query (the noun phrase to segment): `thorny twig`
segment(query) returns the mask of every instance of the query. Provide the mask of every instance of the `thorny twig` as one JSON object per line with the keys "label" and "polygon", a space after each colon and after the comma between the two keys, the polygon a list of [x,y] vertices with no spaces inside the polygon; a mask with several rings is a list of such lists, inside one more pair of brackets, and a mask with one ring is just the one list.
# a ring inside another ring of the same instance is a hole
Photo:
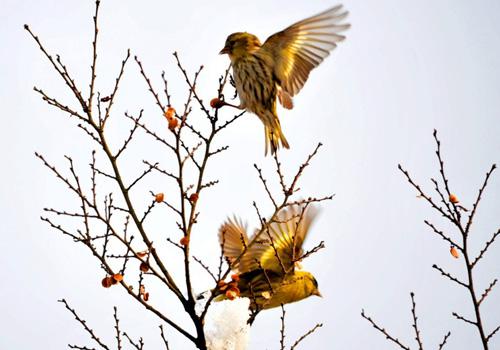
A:
{"label": "thorny twig", "polygon": [[164,333],[163,326],[161,325],[159,326],[160,330],[160,334],[162,339],[165,346],[165,348],[166,350],[170,350],[168,341],[167,341],[165,336]]}
{"label": "thorny twig", "polygon": [[294,350],[302,341],[310,335],[317,331],[317,330],[323,326],[323,324],[321,323],[319,323],[309,330],[299,338],[295,342],[290,348],[290,350]]}
{"label": "thorny twig", "polygon": [[281,305],[281,309],[282,313],[280,318],[281,322],[280,333],[280,350],[285,350],[285,318],[286,312],[284,307],[282,303]]}
{"label": "thorny twig", "polygon": [[400,342],[398,338],[395,338],[390,335],[385,329],[379,326],[375,323],[375,321],[365,314],[364,310],[362,310],[361,316],[371,323],[373,327],[379,331],[389,340],[393,342],[401,348],[407,350],[411,350],[410,348],[404,345]]}
{"label": "thorny twig", "polygon": [[418,344],[419,350],[423,350],[423,347],[420,335],[420,331],[418,327],[417,320],[418,318],[416,314],[416,305],[413,292],[410,293],[411,298],[412,306],[411,310],[413,322],[412,326],[415,332],[415,340],[416,340]]}
{"label": "thorny twig", "polygon": [[[283,305],[281,305],[281,311],[282,311],[280,319],[281,323],[280,332],[280,350],[284,350],[286,349],[285,340],[285,335],[286,331],[285,326],[285,319],[286,313],[285,309]],[[320,323],[319,323],[314,326],[314,327],[310,329],[296,340],[290,348],[290,350],[293,350],[297,348],[301,342],[305,340],[307,337],[315,332],[324,325]]]}
{"label": "thorny twig", "polygon": [[452,332],[448,331],[443,338],[442,342],[439,345],[438,350],[442,350],[446,344],[449,337],[450,337],[451,333]]}
{"label": "thorny twig", "polygon": [[[399,348],[407,350],[411,350],[408,346],[403,344],[399,339],[394,337],[388,333],[386,329],[380,326],[370,317],[362,309],[361,316],[366,320],[376,329],[381,333],[389,340],[396,344]],[[410,293],[411,301],[411,312],[413,321],[412,325],[415,335],[415,339],[417,343],[419,350],[423,350],[423,346],[421,338],[421,333],[418,327],[417,320],[418,318],[416,313],[416,309],[415,296],[413,292]],[[449,331],[438,349],[442,349],[451,333]]]}
{"label": "thorny twig", "polygon": [[[87,324],[85,320],[84,320],[77,314],[75,310],[71,308],[65,299],[62,299],[58,301],[63,304],[64,304],[65,308],[70,312],[81,325],[84,329],[90,336],[92,340],[93,340],[102,348],[107,350],[111,349],[106,345],[101,340],[95,333]],[[76,345],[75,348],[77,348]]]}

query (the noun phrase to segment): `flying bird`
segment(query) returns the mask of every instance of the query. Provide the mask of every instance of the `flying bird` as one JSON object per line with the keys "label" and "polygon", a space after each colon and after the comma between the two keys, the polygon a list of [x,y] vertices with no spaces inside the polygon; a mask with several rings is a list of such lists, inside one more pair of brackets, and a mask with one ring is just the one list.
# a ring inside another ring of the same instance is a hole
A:
{"label": "flying bird", "polygon": [[262,44],[255,35],[245,32],[239,32],[229,35],[220,54],[228,54],[231,61],[235,86],[240,100],[239,106],[234,106],[228,103],[224,104],[243,109],[256,114],[263,123],[265,128],[265,150],[266,156],[270,147],[273,155],[281,145],[289,149],[289,144],[282,131],[276,109],[277,98],[285,109],[293,109],[293,97],[301,90],[308,78],[311,70],[317,67],[346,36],[340,34],[350,28],[350,24],[343,23],[349,12],[344,10],[342,5],[338,5],[325,11],[296,23],[283,30],[272,35]]}
{"label": "flying bird", "polygon": [[232,299],[237,296],[246,297],[251,300],[251,308],[259,310],[273,308],[281,305],[299,301],[313,295],[321,296],[316,279],[310,272],[300,271],[297,264],[303,256],[302,245],[317,214],[314,208],[306,208],[295,205],[280,212],[275,222],[268,225],[268,229],[263,231],[258,235],[259,230],[250,239],[247,234],[245,225],[238,218],[229,219],[219,228],[219,238],[224,256],[234,272],[231,282],[220,284],[216,293],[216,300]]}

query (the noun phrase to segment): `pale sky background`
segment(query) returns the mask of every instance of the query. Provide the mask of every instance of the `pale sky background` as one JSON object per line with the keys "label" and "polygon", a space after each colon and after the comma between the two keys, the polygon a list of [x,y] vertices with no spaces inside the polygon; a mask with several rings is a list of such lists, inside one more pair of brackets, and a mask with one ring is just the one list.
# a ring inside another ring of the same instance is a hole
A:
{"label": "pale sky background", "polygon": [[[425,349],[435,349],[448,329],[452,332],[447,349],[477,349],[480,345],[476,330],[451,317],[452,310],[473,318],[468,295],[431,268],[434,262],[463,278],[463,261],[450,258],[449,245],[431,233],[422,222],[427,218],[443,228],[449,228],[413,191],[396,168],[400,161],[429,192],[433,189],[429,178],[438,176],[431,130],[438,129],[452,189],[468,207],[492,162],[500,163],[500,1],[377,1],[345,0],[352,26],[346,39],[312,75],[290,111],[280,111],[283,128],[292,147],[282,158],[290,175],[319,140],[325,145],[302,179],[303,196],[336,193],[334,201],[322,204],[322,213],[306,244],[307,249],[324,239],[328,248],[305,261],[304,268],[316,274],[324,299],[312,298],[287,307],[287,339],[290,343],[318,321],[325,326],[303,343],[302,349],[395,349],[359,315],[362,308],[404,342],[414,348],[409,293],[414,290]],[[104,274],[86,249],[55,232],[39,220],[43,207],[76,208],[77,202],[34,156],[35,149],[62,168],[65,154],[72,155],[81,169],[88,164],[92,146],[69,119],[42,102],[32,90],[34,84],[75,106],[74,102],[22,26],[27,22],[53,53],[58,52],[85,91],[89,75],[93,1],[2,0],[0,90],[3,123],[0,129],[1,171],[0,349],[65,349],[67,344],[92,345],[86,334],[57,300],[65,297],[103,339],[113,342],[112,305],[118,306],[123,328],[134,337],[144,336],[148,350],[159,347],[158,321],[118,288],[103,289],[99,284]],[[202,63],[205,67],[199,87],[205,101],[214,96],[218,78],[228,63],[228,58],[217,55],[229,33],[246,30],[262,38],[335,4],[330,1],[157,1],[103,0],[101,10],[98,89],[108,92],[127,48],[140,57],[158,89],[163,68],[170,79],[175,106],[181,107],[187,92],[170,53],[177,50],[191,74]],[[266,213],[270,208],[252,165],[257,161],[275,181],[271,159],[263,156],[262,126],[255,116],[247,115],[221,137],[232,148],[211,165],[208,177],[222,180],[199,201],[202,214],[193,239],[193,251],[214,266],[217,260],[217,229],[226,216],[236,213],[256,227],[256,218],[251,203],[256,199]],[[154,124],[158,113],[132,60],[115,107],[115,128],[124,131],[124,111],[146,110],[145,120]],[[497,172],[492,179],[473,226],[472,247],[477,250],[500,225],[500,176]],[[251,333],[251,349],[279,349],[279,310],[261,313]],[[481,291],[495,277],[500,277],[500,248],[497,243],[475,272],[477,288]],[[484,304],[484,322],[488,332],[500,323],[500,291],[496,289]],[[131,161],[160,158],[161,152],[139,142],[131,151]],[[171,299],[152,293],[152,300],[160,303],[167,314],[182,321],[182,313]],[[187,341],[167,326],[167,335],[174,350],[188,348]],[[196,288],[201,292],[209,286],[204,271],[197,271]],[[143,200],[149,189],[166,191],[162,183],[151,181],[137,197]],[[131,176],[139,171],[136,162],[124,166]],[[490,349],[500,349],[500,335],[496,335]],[[160,218],[172,225],[168,217]]]}

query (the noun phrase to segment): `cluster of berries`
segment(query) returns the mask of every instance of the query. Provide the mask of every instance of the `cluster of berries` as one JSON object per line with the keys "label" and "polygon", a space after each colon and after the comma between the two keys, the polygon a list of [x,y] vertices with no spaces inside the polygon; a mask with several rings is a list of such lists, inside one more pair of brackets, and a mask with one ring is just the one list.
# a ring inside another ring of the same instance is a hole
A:
{"label": "cluster of berries", "polygon": [[238,283],[240,279],[238,274],[233,274],[231,277],[231,281],[229,282],[222,281],[222,280],[218,282],[217,286],[220,291],[224,293],[226,297],[230,300],[234,300],[236,298],[240,296],[240,291],[238,287]]}

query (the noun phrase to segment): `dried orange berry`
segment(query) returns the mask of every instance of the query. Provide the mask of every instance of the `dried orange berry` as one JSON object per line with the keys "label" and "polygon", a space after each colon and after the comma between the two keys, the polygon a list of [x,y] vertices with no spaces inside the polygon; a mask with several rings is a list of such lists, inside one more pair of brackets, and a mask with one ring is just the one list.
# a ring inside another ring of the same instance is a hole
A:
{"label": "dried orange berry", "polygon": [[235,290],[234,289],[230,289],[228,290],[227,290],[225,294],[226,296],[229,300],[234,300],[237,296],[238,298],[239,293]]}
{"label": "dried orange berry", "polygon": [[119,282],[123,280],[123,275],[119,273],[115,274],[111,277],[117,282]]}
{"label": "dried orange berry", "polygon": [[145,289],[144,285],[141,284],[139,288],[139,292],[141,295],[145,293]]}
{"label": "dried orange berry", "polygon": [[186,236],[182,237],[180,240],[180,244],[184,246],[187,246],[189,243],[189,238]]}
{"label": "dried orange berry", "polygon": [[231,275],[231,277],[232,281],[237,282],[241,279],[240,278],[238,274],[235,274]]}
{"label": "dried orange berry", "polygon": [[139,252],[136,253],[137,257],[142,258],[146,256],[148,252],[147,251],[147,250]]}
{"label": "dried orange berry", "polygon": [[197,193],[193,193],[189,196],[189,200],[194,203],[195,202],[198,200],[198,195]]}
{"label": "dried orange berry", "polygon": [[157,193],[155,196],[155,201],[158,203],[163,202],[164,198],[164,193]]}
{"label": "dried orange berry", "polygon": [[164,112],[164,116],[169,120],[173,119],[175,115],[175,111],[176,112],[174,108],[172,107],[168,107],[166,111]]}
{"label": "dried orange berry", "polygon": [[450,249],[450,253],[454,258],[458,259],[459,257],[459,253],[456,247],[455,246],[451,246]]}
{"label": "dried orange berry", "polygon": [[143,300],[147,302],[149,299],[149,292],[147,292],[143,294]]}
{"label": "dried orange berry", "polygon": [[218,98],[213,98],[210,102],[210,106],[213,108],[218,109],[224,106],[224,101]]}
{"label": "dried orange berry", "polygon": [[231,286],[226,292],[226,296],[232,300],[233,299],[240,296],[240,292],[239,288],[235,286]]}
{"label": "dried orange berry", "polygon": [[459,201],[456,195],[452,194],[450,194],[449,199],[450,202],[454,204],[460,203],[459,202]]}
{"label": "dried orange berry", "polygon": [[178,120],[174,118],[173,119],[169,119],[168,122],[168,128],[172,131],[176,129],[178,125]]}
{"label": "dried orange berry", "polygon": [[107,288],[111,287],[113,280],[111,277],[107,276],[104,278],[103,278],[101,282],[103,287],[106,288]]}
{"label": "dried orange berry", "polygon": [[149,268],[149,266],[146,262],[142,262],[140,265],[140,271],[144,273],[147,272],[148,272]]}
{"label": "dried orange berry", "polygon": [[225,281],[221,280],[217,283],[218,290],[219,289],[221,291],[225,291],[229,286]]}

